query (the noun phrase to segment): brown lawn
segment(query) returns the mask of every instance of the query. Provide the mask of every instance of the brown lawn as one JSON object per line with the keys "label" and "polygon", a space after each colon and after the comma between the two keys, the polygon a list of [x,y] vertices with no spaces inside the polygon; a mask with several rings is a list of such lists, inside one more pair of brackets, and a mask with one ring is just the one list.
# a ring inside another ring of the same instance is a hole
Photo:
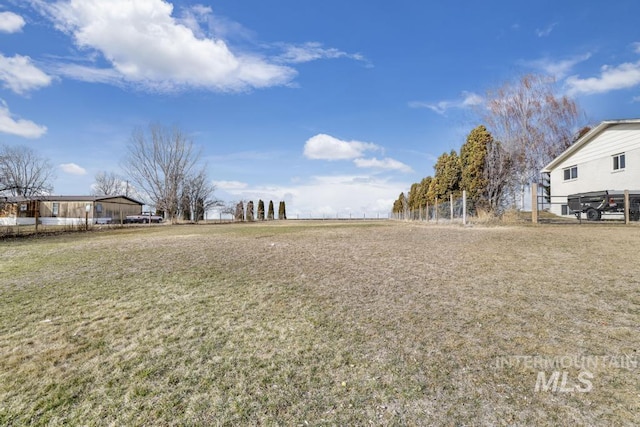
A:
{"label": "brown lawn", "polygon": [[256,224],[154,227],[0,241],[0,425],[551,425],[640,425],[640,226],[587,225],[468,227],[396,222],[288,222]]}

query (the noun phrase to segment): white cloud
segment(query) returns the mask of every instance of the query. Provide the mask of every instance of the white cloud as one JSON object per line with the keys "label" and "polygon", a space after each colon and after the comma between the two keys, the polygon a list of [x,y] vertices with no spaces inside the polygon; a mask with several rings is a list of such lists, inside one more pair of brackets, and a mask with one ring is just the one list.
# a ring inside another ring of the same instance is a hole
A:
{"label": "white cloud", "polygon": [[213,183],[216,187],[218,189],[229,192],[241,190],[245,189],[248,185],[245,183],[237,181],[213,181]]}
{"label": "white cloud", "polygon": [[88,173],[85,169],[78,165],[74,163],[66,163],[60,165],[60,169],[64,172],[68,174],[75,175],[85,175]]}
{"label": "white cloud", "polygon": [[345,160],[358,158],[362,157],[365,152],[370,151],[378,151],[382,148],[372,143],[356,141],[344,141],[325,134],[318,134],[307,140],[304,147],[304,156],[310,159],[335,160]]}
{"label": "white cloud", "polygon": [[464,109],[480,105],[484,102],[484,99],[479,95],[472,92],[465,92],[462,93],[461,99],[455,100],[446,100],[435,103],[431,103],[416,101],[409,102],[409,106],[412,108],[427,108],[439,114],[444,115],[449,109]]}
{"label": "white cloud", "polygon": [[581,94],[588,94],[605,93],[615,90],[631,88],[640,84],[640,61],[633,63],[625,63],[615,66],[606,66],[602,67],[600,75],[596,77],[582,78],[576,75],[566,78],[566,84],[568,88],[568,93],[572,95]]}
{"label": "white cloud", "polygon": [[551,24],[544,28],[540,29],[536,29],[535,32],[538,37],[545,37],[549,36],[554,29],[558,24],[557,22]]}
{"label": "white cloud", "polygon": [[[112,67],[91,72],[86,68],[66,69],[69,75],[76,71],[76,78],[83,78],[82,71],[87,71],[86,80],[93,81],[98,77],[112,79],[115,73],[124,83],[135,84],[148,90],[176,90],[188,88],[204,88],[216,91],[236,91],[287,84],[295,77],[296,71],[289,67],[271,63],[258,56],[234,54],[223,40],[199,37],[191,27],[197,24],[197,17],[183,22],[173,16],[173,5],[163,0],[113,0],[106,2],[102,0],[72,0],[49,3],[39,0],[33,1],[53,21],[58,29],[72,36],[77,46],[92,53],[98,51]],[[206,9],[192,9],[200,13],[207,13]]]}
{"label": "white cloud", "polygon": [[12,12],[0,12],[0,32],[11,33],[15,33],[21,31],[25,24],[25,20],[21,16],[16,14]]}
{"label": "white cloud", "polygon": [[213,11],[211,7],[200,5],[195,5],[183,10],[182,17],[179,22],[192,30],[195,35],[200,38],[204,38],[205,36],[200,24],[208,21],[213,14]]}
{"label": "white cloud", "polygon": [[47,132],[47,127],[39,125],[31,121],[17,118],[14,118],[5,102],[1,100],[0,105],[0,132],[15,135],[26,138],[33,139],[39,138]]}
{"label": "white cloud", "polygon": [[355,218],[373,218],[377,217],[386,218],[399,194],[402,190],[411,184],[403,182],[396,182],[385,179],[363,175],[330,175],[328,176],[314,176],[306,182],[301,182],[288,186],[252,186],[247,184],[236,190],[228,190],[226,196],[229,201],[243,200],[247,201],[252,200],[256,203],[260,198],[267,204],[272,199],[277,210],[279,201],[285,200],[288,218],[309,218],[336,217],[347,218],[351,216]]}
{"label": "white cloud", "polygon": [[121,85],[123,82],[121,74],[113,69],[102,69],[75,64],[62,63],[51,64],[51,71],[58,75],[73,79],[94,83],[102,83],[116,85]]}
{"label": "white cloud", "polygon": [[540,70],[546,74],[553,76],[557,79],[563,79],[577,64],[585,61],[592,57],[591,53],[588,53],[580,55],[576,55],[564,60],[553,60],[549,58],[544,58],[532,61],[524,61],[523,64]]}
{"label": "white cloud", "polygon": [[367,61],[361,54],[350,54],[334,48],[325,48],[321,43],[313,42],[308,42],[301,45],[282,45],[285,51],[277,59],[282,62],[287,63],[302,63],[322,59],[348,58],[360,61]]}
{"label": "white cloud", "polygon": [[483,98],[481,96],[471,92],[463,92],[464,97],[461,104],[460,103],[461,107],[471,107],[475,106],[480,105],[484,102]]}
{"label": "white cloud", "polygon": [[7,88],[18,94],[22,94],[31,90],[38,89],[49,85],[52,81],[51,77],[46,74],[35,66],[33,64],[30,58],[26,56],[17,55],[13,57],[6,57],[0,54],[0,80],[5,88]]}
{"label": "white cloud", "polygon": [[401,162],[394,159],[389,158],[385,158],[380,160],[374,157],[369,159],[359,158],[354,160],[355,165],[360,168],[368,168],[388,170],[395,170],[406,173],[414,172],[411,167]]}

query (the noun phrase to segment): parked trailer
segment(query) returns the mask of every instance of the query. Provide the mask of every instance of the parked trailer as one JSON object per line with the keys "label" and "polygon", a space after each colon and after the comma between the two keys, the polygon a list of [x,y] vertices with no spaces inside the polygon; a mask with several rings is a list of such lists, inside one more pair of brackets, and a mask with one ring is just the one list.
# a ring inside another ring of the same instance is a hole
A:
{"label": "parked trailer", "polygon": [[[569,195],[567,198],[569,208],[579,219],[582,213],[586,213],[586,218],[591,221],[599,221],[604,213],[624,213],[625,207],[625,199],[623,191],[606,190],[604,191],[598,191],[581,193]],[[630,203],[629,210],[629,215],[631,220],[636,221],[640,220],[640,191],[629,192],[629,199]]]}
{"label": "parked trailer", "polygon": [[162,216],[146,214],[142,214],[138,215],[129,215],[125,217],[125,223],[159,223],[163,220]]}

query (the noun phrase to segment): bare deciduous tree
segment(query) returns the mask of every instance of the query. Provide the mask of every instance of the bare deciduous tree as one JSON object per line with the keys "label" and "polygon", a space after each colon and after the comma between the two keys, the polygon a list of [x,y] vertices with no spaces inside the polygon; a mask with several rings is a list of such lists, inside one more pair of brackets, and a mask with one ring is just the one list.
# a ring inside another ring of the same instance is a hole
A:
{"label": "bare deciduous tree", "polygon": [[236,207],[236,203],[234,202],[229,202],[225,203],[221,203],[219,211],[221,215],[230,216],[234,219],[235,219]]}
{"label": "bare deciduous tree", "polygon": [[30,148],[22,146],[13,147],[4,145],[0,147],[0,193],[13,196],[21,196],[28,197],[50,193],[54,190],[51,181],[54,177],[54,170],[49,161],[43,158]]}
{"label": "bare deciduous tree", "polygon": [[578,116],[578,109],[574,101],[566,96],[558,96],[555,92],[555,81],[552,77],[537,75],[525,75],[515,82],[508,82],[496,90],[488,94],[487,107],[485,119],[495,139],[500,142],[510,157],[512,169],[524,197],[524,189],[530,182],[538,182],[540,170],[550,161],[570,145],[576,127]]}
{"label": "bare deciduous tree", "polygon": [[493,213],[500,213],[504,207],[505,199],[505,193],[512,185],[513,180],[511,160],[509,154],[498,141],[491,140],[487,145],[483,175],[485,186],[482,197],[478,203],[478,207]]}
{"label": "bare deciduous tree", "polygon": [[128,195],[127,183],[119,176],[113,172],[100,171],[95,176],[95,181],[92,186],[93,194],[98,196],[119,195],[121,194]]}
{"label": "bare deciduous tree", "polygon": [[187,177],[184,183],[182,196],[185,217],[188,217],[192,221],[197,221],[203,219],[206,212],[210,209],[217,206],[221,206],[221,202],[213,197],[215,189],[215,185],[208,181],[205,169],[203,168],[197,173]]}
{"label": "bare deciduous tree", "polygon": [[123,163],[124,168],[138,188],[147,195],[147,201],[159,211],[163,212],[166,218],[173,220],[177,217],[180,205],[180,198],[184,184],[195,168],[201,154],[195,150],[192,140],[178,127],[166,128],[156,123],[149,126],[147,133],[141,129],[134,129],[127,148],[127,155]]}

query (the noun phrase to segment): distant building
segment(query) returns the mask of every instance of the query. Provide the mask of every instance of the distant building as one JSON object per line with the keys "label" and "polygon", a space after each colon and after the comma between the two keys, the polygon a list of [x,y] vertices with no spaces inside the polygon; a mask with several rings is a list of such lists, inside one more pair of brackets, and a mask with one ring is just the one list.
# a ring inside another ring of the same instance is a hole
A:
{"label": "distant building", "polygon": [[81,223],[87,219],[92,223],[120,223],[129,215],[137,215],[142,213],[143,203],[126,196],[120,195],[116,196],[49,196],[17,197],[0,197],[0,225],[28,225],[35,224],[36,217],[41,224],[48,225],[71,225]]}
{"label": "distant building", "polygon": [[640,190],[640,119],[604,121],[579,139],[546,166],[541,172],[550,174],[551,194],[551,212],[560,215],[572,215],[567,206],[566,196],[578,193],[607,190]]}

